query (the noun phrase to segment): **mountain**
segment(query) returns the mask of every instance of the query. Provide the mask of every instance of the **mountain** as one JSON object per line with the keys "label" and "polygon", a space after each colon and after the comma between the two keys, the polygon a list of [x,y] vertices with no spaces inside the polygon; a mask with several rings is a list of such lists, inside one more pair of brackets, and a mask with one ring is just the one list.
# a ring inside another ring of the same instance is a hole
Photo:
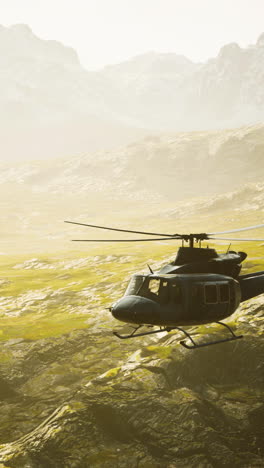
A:
{"label": "mountain", "polygon": [[106,67],[102,74],[110,80],[113,86],[118,82],[118,90],[119,100],[112,100],[111,104],[131,123],[144,125],[151,129],[176,130],[184,131],[234,127],[264,121],[264,34],[262,34],[254,45],[244,48],[235,43],[228,44],[222,47],[217,57],[210,59],[205,63],[195,64],[184,57],[173,54],[162,54],[152,53],[137,57],[129,61],[114,66]]}
{"label": "mountain", "polygon": [[2,159],[44,159],[82,153],[99,149],[107,149],[127,143],[146,134],[143,130],[129,126],[112,118],[105,110],[103,91],[105,84],[97,74],[89,73],[80,65],[78,57],[74,50],[56,41],[42,40],[35,36],[27,25],[15,25],[8,28],[0,26],[0,118],[1,122],[0,135]]}
{"label": "mountain", "polygon": [[[107,83],[105,95],[105,99],[108,104],[120,118],[131,124],[136,123],[149,129],[167,130],[171,129],[176,130],[181,130],[185,127],[179,124],[178,118],[185,104],[185,97],[181,90],[184,82],[192,77],[195,71],[199,69],[199,65],[193,63],[183,56],[171,53],[164,54],[151,52],[133,58],[125,62],[115,65],[106,67],[100,73]],[[188,130],[196,130],[189,126]]]}
{"label": "mountain", "polygon": [[225,45],[216,57],[205,63],[194,63],[183,56],[171,53],[164,54],[152,52],[135,57],[128,61],[93,72],[85,70],[81,65],[75,51],[58,42],[40,39],[25,25],[16,25],[9,27],[0,26],[0,117],[1,121],[0,136],[2,158],[22,160],[60,157],[86,154],[90,152],[113,149],[138,140],[148,134],[159,135],[161,131],[197,131],[241,126],[264,121],[264,36],[263,33],[255,44],[243,49],[234,43]]}

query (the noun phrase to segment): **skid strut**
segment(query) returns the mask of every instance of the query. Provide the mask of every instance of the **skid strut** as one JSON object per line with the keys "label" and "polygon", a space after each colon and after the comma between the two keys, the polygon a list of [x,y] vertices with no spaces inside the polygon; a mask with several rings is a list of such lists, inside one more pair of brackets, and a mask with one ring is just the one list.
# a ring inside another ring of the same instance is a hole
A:
{"label": "skid strut", "polygon": [[136,331],[140,328],[142,328],[141,324],[140,326],[136,327],[131,334],[127,335],[120,335],[118,332],[114,331],[113,334],[119,338],[122,339],[126,339],[133,338],[141,336],[149,335],[158,333],[166,331],[167,332],[168,332],[175,328],[168,327],[164,328],[161,328],[157,330],[153,330],[148,332],[136,333]]}
{"label": "skid strut", "polygon": [[117,332],[113,332],[114,335],[121,339],[125,339],[134,338],[141,336],[145,336],[158,333],[164,332],[169,332],[173,330],[178,330],[185,334],[186,337],[190,340],[192,344],[188,345],[185,341],[180,341],[180,344],[184,347],[188,349],[195,349],[222,343],[236,340],[241,339],[244,335],[236,335],[230,327],[226,324],[218,321],[217,323],[227,328],[230,332],[232,336],[231,337],[222,339],[199,344],[195,343],[193,339],[190,334],[183,329],[179,327],[170,327],[160,328],[160,329],[147,332],[136,333],[139,328],[142,328],[142,325],[140,325],[134,329],[132,333],[128,335],[121,335]]}

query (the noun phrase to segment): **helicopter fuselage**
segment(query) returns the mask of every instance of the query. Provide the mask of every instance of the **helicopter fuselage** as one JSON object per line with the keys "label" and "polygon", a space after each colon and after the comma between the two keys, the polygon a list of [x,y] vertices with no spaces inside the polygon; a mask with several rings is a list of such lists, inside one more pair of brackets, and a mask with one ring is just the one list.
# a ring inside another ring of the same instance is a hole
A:
{"label": "helicopter fuselage", "polygon": [[[184,333],[192,344],[188,344],[183,341],[179,342],[186,348],[193,349],[234,340],[241,339],[242,335],[237,336],[228,325],[219,321],[228,317],[236,310],[240,303],[264,292],[264,271],[240,276],[241,264],[248,255],[244,252],[230,251],[230,245],[225,253],[218,254],[214,248],[201,248],[201,242],[207,240],[220,241],[252,241],[263,242],[264,239],[217,237],[215,236],[263,228],[263,224],[225,231],[209,233],[173,234],[161,233],[109,227],[69,221],[67,223],[112,231],[124,232],[134,234],[148,235],[148,238],[128,239],[72,239],[76,242],[127,242],[170,241],[181,240],[182,244],[177,253],[175,260],[166,265],[155,275],[150,267],[151,275],[133,275],[124,296],[109,308],[115,318],[123,322],[135,324],[134,331],[128,335],[122,335],[114,330],[114,335],[121,339],[133,338],[176,329]],[[197,325],[216,322],[229,330],[231,337],[204,343],[196,344],[188,332],[182,329],[181,326]],[[138,329],[145,325],[153,327],[158,326],[157,330],[136,333]],[[198,248],[194,248],[195,242],[200,244]],[[188,247],[183,246],[188,241]]]}
{"label": "helicopter fuselage", "polygon": [[129,323],[161,326],[194,325],[209,323],[221,320],[232,314],[237,308],[241,299],[241,289],[238,281],[233,278],[227,276],[214,274],[197,274],[165,274],[133,275],[126,291],[125,295],[112,306],[111,311],[114,317],[121,321]]}

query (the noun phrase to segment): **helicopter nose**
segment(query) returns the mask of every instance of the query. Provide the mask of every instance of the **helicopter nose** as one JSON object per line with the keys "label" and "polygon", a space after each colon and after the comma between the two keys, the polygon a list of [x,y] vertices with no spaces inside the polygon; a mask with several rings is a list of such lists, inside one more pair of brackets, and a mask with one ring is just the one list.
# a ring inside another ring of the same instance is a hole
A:
{"label": "helicopter nose", "polygon": [[138,324],[150,324],[154,323],[158,320],[159,314],[159,309],[158,304],[146,298],[138,296],[128,296],[121,299],[113,305],[111,311],[113,316],[117,319],[121,321]]}
{"label": "helicopter nose", "polygon": [[112,306],[112,310],[111,310],[113,317],[117,319],[122,321],[127,322],[133,321],[135,309],[134,303],[135,304],[134,298],[129,296],[124,298],[123,298],[118,301]]}

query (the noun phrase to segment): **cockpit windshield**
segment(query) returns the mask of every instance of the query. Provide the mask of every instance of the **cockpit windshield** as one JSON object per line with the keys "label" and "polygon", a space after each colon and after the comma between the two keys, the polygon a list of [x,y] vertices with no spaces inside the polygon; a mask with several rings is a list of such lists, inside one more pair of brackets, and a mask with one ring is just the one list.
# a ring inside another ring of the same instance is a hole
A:
{"label": "cockpit windshield", "polygon": [[125,295],[138,295],[138,293],[146,278],[146,276],[140,275],[133,275],[130,281],[126,290]]}

